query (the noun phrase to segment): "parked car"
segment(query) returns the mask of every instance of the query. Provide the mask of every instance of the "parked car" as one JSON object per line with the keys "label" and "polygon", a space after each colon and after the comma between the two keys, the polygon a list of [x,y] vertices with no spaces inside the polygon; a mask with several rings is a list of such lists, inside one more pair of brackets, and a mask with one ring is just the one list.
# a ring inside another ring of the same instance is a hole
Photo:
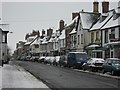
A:
{"label": "parked car", "polygon": [[21,56],[19,56],[15,59],[20,60],[21,60]]}
{"label": "parked car", "polygon": [[55,56],[55,60],[53,61],[53,65],[57,65],[55,66],[59,65],[60,57],[61,56]]}
{"label": "parked car", "polygon": [[35,56],[34,61],[35,63],[35,61],[38,62],[39,56]]}
{"label": "parked car", "polygon": [[78,68],[82,68],[83,63],[86,63],[87,62],[89,58],[86,52],[69,52],[67,58],[67,63],[68,67]]}
{"label": "parked car", "polygon": [[118,74],[120,74],[120,59],[116,58],[110,58],[106,59],[103,65],[103,73],[109,72],[113,75]]}
{"label": "parked car", "polygon": [[36,60],[38,63],[39,56],[32,56],[30,60],[35,62]]}
{"label": "parked car", "polygon": [[62,55],[61,57],[60,55],[59,66],[67,67],[67,56],[66,55]]}
{"label": "parked car", "polygon": [[41,56],[38,60],[38,62],[43,63],[45,59],[45,56]]}
{"label": "parked car", "polygon": [[90,58],[87,62],[82,65],[83,70],[95,71],[102,70],[102,66],[105,60],[100,58]]}
{"label": "parked car", "polygon": [[32,61],[34,61],[35,57],[33,56],[29,59]]}
{"label": "parked car", "polygon": [[26,56],[22,55],[24,56],[21,56],[20,60],[24,61],[26,58]]}
{"label": "parked car", "polygon": [[49,64],[50,62],[50,56],[46,56],[44,62],[45,64]]}
{"label": "parked car", "polygon": [[50,56],[49,63],[49,64],[53,64],[54,60],[55,62],[55,57],[54,56]]}
{"label": "parked car", "polygon": [[25,58],[26,61],[30,61],[31,56],[26,56],[26,60]]}

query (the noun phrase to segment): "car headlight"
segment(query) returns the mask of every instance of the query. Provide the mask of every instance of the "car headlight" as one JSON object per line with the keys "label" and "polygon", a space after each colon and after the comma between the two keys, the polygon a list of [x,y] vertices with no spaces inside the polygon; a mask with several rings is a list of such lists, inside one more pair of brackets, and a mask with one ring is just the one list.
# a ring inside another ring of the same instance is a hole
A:
{"label": "car headlight", "polygon": [[118,70],[120,68],[117,67],[116,69]]}

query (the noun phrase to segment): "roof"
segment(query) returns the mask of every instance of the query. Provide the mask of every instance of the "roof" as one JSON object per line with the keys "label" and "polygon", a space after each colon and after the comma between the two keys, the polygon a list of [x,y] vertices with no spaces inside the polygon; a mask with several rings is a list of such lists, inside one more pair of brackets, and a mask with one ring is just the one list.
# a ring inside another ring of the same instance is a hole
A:
{"label": "roof", "polygon": [[110,60],[108,59],[113,60],[120,60],[119,58],[108,58],[105,60]]}
{"label": "roof", "polygon": [[80,12],[80,18],[83,29],[90,29],[94,22],[97,21],[97,20],[100,15],[100,13],[96,13],[86,12]]}
{"label": "roof", "polygon": [[[104,29],[114,27],[119,26],[120,25],[119,21],[120,23],[120,15],[119,13],[119,17],[115,19],[114,20],[114,16],[101,28]],[[115,15],[115,14],[114,13],[114,15]]]}
{"label": "roof", "polygon": [[113,10],[111,11],[107,12],[109,13],[101,14],[101,15],[99,19],[93,26],[90,30],[90,31],[93,30],[97,30],[102,28],[106,23],[107,22],[108,22],[110,18],[111,18],[113,14]]}
{"label": "roof", "polygon": [[53,42],[54,38],[51,37],[49,41],[47,42]]}
{"label": "roof", "polygon": [[97,47],[101,47],[99,45],[93,44],[88,46],[87,45],[86,49],[91,49]]}
{"label": "roof", "polygon": [[77,16],[71,21],[70,21],[69,25],[68,23],[66,27],[68,27],[73,24],[75,23],[73,22],[77,22],[79,16]]}
{"label": "roof", "polygon": [[31,45],[38,44],[40,43],[40,41],[39,37],[35,39]]}
{"label": "roof", "polygon": [[61,33],[62,33],[59,37],[59,39],[65,39],[65,29],[63,29]]}
{"label": "roof", "polygon": [[116,13],[120,13],[120,7],[117,7],[115,10]]}
{"label": "roof", "polygon": [[114,42],[110,42],[104,45],[120,45],[120,41],[116,41]]}
{"label": "roof", "polygon": [[33,38],[33,40],[25,43],[24,45],[29,45],[33,43],[37,38],[38,36],[37,35],[35,36],[30,37],[27,39]]}
{"label": "roof", "polygon": [[76,53],[87,54],[86,52],[68,52],[71,53]]}
{"label": "roof", "polygon": [[48,43],[47,38],[47,36],[43,38],[43,40],[42,44],[47,44]]}
{"label": "roof", "polygon": [[[101,58],[92,58],[87,62],[96,63],[104,63],[105,60]],[[91,59],[92,59],[92,60],[91,61]]]}
{"label": "roof", "polygon": [[72,28],[74,29],[68,34],[73,34],[77,33],[76,28]]}

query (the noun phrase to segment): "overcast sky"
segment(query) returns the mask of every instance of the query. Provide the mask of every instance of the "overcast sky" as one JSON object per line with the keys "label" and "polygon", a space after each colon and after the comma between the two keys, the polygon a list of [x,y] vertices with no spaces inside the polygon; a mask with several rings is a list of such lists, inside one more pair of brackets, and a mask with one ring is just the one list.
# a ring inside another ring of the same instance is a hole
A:
{"label": "overcast sky", "polygon": [[[9,24],[9,31],[10,31],[14,32],[12,34],[8,34],[8,43],[9,47],[13,50],[15,50],[16,43],[20,41],[20,40],[24,41],[25,34],[27,33],[31,33],[33,29],[41,31],[42,29],[46,29],[45,30],[49,28],[57,29],[58,27],[58,22],[62,19],[64,20],[66,24],[70,22],[72,16],[72,12],[81,11],[82,9],[87,12],[92,12],[93,7],[92,6],[92,2],[89,0],[89,2],[76,2],[71,2],[72,0],[65,0],[70,2],[31,2],[33,0],[29,0],[30,2],[14,2],[15,0],[7,0],[3,0],[2,5],[2,19],[3,23],[5,23]],[[110,9],[116,8],[118,0],[115,1],[117,2],[110,2]],[[99,6],[100,11],[101,13],[101,7],[100,8]],[[101,1],[100,2],[100,6],[101,6]],[[16,1],[20,1],[18,0],[16,0]],[[34,0],[35,1],[37,1],[38,0]],[[95,0],[91,0],[93,1]]]}

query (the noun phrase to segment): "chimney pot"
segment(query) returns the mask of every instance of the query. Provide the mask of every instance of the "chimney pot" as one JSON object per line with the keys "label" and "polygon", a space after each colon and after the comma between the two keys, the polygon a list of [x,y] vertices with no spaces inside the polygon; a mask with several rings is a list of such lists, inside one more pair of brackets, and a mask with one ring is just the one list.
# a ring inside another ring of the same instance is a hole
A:
{"label": "chimney pot", "polygon": [[53,32],[53,29],[49,28],[48,30],[47,28],[47,36],[51,37]]}
{"label": "chimney pot", "polygon": [[95,1],[93,3],[93,12],[99,12],[99,2]]}
{"label": "chimney pot", "polygon": [[64,21],[62,20],[60,20],[59,25],[60,33],[64,28]]}
{"label": "chimney pot", "polygon": [[45,30],[43,28],[42,32],[42,36],[46,35],[45,34]]}
{"label": "chimney pot", "polygon": [[109,2],[107,1],[103,1],[102,4],[102,13],[107,13],[109,10]]}

